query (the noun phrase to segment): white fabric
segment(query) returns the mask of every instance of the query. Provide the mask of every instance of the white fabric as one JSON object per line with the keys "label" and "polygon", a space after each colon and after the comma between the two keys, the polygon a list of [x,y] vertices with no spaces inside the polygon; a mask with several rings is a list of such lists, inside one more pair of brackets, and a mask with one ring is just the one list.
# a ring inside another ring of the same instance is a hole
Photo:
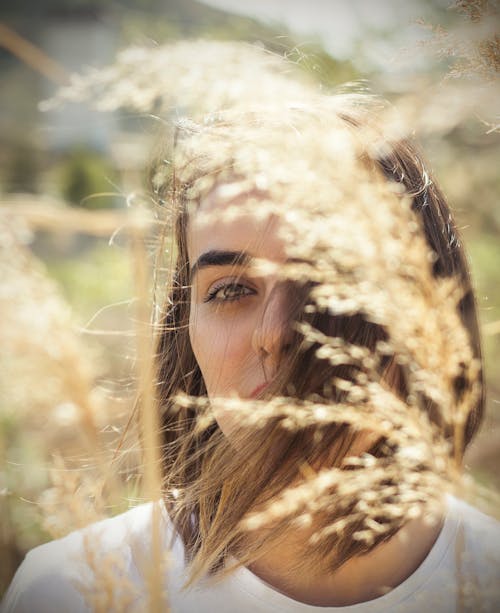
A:
{"label": "white fabric", "polygon": [[[500,523],[451,497],[446,519],[439,537],[421,566],[404,582],[383,596],[357,605],[341,607],[316,607],[297,602],[271,588],[245,568],[241,568],[221,581],[205,580],[188,590],[181,589],[186,577],[182,542],[178,538],[171,543],[172,530],[165,512],[161,516],[162,547],[166,551],[172,545],[164,583],[172,613],[266,613],[270,612],[297,613],[383,613],[392,612],[419,613],[440,613],[460,611],[481,612],[500,612]],[[151,505],[142,505],[120,515],[71,534],[64,538],[38,547],[29,553],[17,573],[0,608],[2,613],[86,613],[90,611],[147,611],[147,571],[150,558]]]}

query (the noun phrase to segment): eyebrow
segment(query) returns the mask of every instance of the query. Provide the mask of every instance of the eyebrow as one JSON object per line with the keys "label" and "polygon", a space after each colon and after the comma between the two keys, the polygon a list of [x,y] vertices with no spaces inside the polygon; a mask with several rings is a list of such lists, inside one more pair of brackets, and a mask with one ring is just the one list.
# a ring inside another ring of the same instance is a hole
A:
{"label": "eyebrow", "polygon": [[191,280],[200,269],[215,266],[226,266],[230,265],[237,266],[243,266],[249,263],[252,258],[247,252],[243,251],[210,250],[202,254],[193,265],[191,271]]}

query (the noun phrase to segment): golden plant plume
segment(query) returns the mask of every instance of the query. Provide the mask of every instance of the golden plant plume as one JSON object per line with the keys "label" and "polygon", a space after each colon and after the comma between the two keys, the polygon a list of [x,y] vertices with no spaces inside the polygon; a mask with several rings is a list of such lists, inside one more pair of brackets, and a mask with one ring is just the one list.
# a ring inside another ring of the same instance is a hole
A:
{"label": "golden plant plume", "polygon": [[[450,5],[449,9],[455,16],[450,26],[446,26],[420,21],[420,25],[431,33],[431,38],[422,42],[422,49],[430,51],[433,56],[446,63],[443,81],[432,88],[430,93],[437,89],[438,96],[426,114],[429,117],[433,115],[433,109],[443,108],[443,96],[447,98],[453,115],[459,113],[464,118],[473,114],[480,117],[491,133],[498,131],[498,116],[497,103],[499,90],[500,56],[499,6],[497,2],[488,0],[457,0]],[[430,126],[434,123],[431,119]]]}
{"label": "golden plant plume", "polygon": [[96,417],[97,413],[93,393],[93,381],[96,373],[91,356],[78,336],[72,314],[54,281],[50,280],[39,261],[32,255],[26,245],[30,238],[31,230],[26,223],[11,215],[4,209],[1,213],[1,230],[2,234],[0,264],[2,268],[3,288],[0,298],[2,308],[1,335],[2,387],[10,405],[18,410],[31,411],[34,405],[46,415],[51,414],[54,421],[66,419],[76,425],[92,447],[96,445],[98,424]]}
{"label": "golden plant plume", "polygon": [[[174,256],[167,237],[179,208],[179,190],[190,214],[213,190],[227,206],[215,213],[199,214],[201,223],[216,217],[221,224],[249,213],[259,219],[279,216],[289,259],[295,263],[278,267],[270,261],[256,262],[261,274],[273,274],[298,285],[312,284],[305,315],[362,316],[365,321],[383,327],[387,335],[372,350],[323,333],[305,318],[295,325],[303,347],[316,347],[315,358],[331,365],[355,367],[355,378],[330,382],[343,392],[339,403],[312,395],[301,400],[282,393],[266,400],[215,399],[178,394],[173,411],[193,411],[198,419],[192,437],[211,430],[218,407],[237,413],[243,429],[293,434],[316,428],[321,433],[330,426],[346,424],[356,433],[369,431],[386,440],[386,452],[379,457],[366,454],[347,456],[341,465],[317,468],[304,461],[300,467],[303,478],[269,500],[264,497],[236,525],[242,535],[265,528],[310,525],[325,512],[334,517],[311,532],[312,546],[347,532],[368,549],[416,516],[438,514],[443,492],[462,489],[461,460],[467,419],[481,397],[480,367],[456,307],[464,297],[459,279],[433,275],[434,258],[412,205],[414,195],[375,173],[371,161],[384,155],[387,142],[416,131],[450,130],[470,114],[474,103],[471,95],[439,117],[410,97],[402,99],[402,113],[351,86],[326,96],[291,63],[252,45],[209,41],[185,41],[151,48],[132,48],[122,52],[112,66],[75,76],[44,109],[83,99],[104,112],[125,108],[156,115],[166,127],[167,151],[153,173],[156,255],[147,250],[151,222],[132,224],[128,233],[136,294],[137,389],[143,453],[139,468],[144,474],[143,498],[156,501],[172,493],[164,490],[161,412],[156,395],[155,334],[159,333],[164,297],[169,294]],[[106,488],[115,482],[99,448],[102,401],[95,392],[96,373],[73,331],[71,316],[59,295],[22,244],[24,226],[14,227],[10,221],[3,224],[0,263],[7,282],[2,295],[1,364],[5,382],[22,372],[25,381],[44,380],[44,386],[20,385],[10,388],[27,405],[30,399],[50,413],[63,400],[78,409],[71,414],[90,440],[88,454],[100,457],[99,476],[68,475],[61,479],[67,464],[58,460],[53,485],[42,497],[49,527],[67,500],[67,529],[81,510],[91,522],[106,514]],[[497,78],[498,35],[482,29],[472,47],[460,47],[465,63],[455,65],[453,76],[475,73],[489,82]],[[152,549],[146,569],[150,610],[164,610],[159,505],[153,504]],[[404,400],[380,377],[381,366],[389,356],[406,374],[408,393]],[[110,560],[102,576],[104,585],[92,596],[94,610],[107,610],[106,590],[121,576],[120,561]],[[488,2],[456,2],[475,25],[490,11]],[[223,442],[213,455],[212,476],[234,452]],[[367,126],[362,136],[342,118],[345,108]],[[92,542],[86,550],[88,565],[96,571],[102,563]],[[455,95],[444,88],[429,105],[443,105]],[[369,121],[375,112],[385,119],[383,131]],[[458,377],[469,383],[458,398],[454,386]],[[128,604],[135,597],[126,586],[120,593]],[[12,334],[21,328],[31,330],[29,335]],[[432,403],[433,420],[424,408]],[[26,355],[36,356],[32,366]],[[199,491],[211,484],[198,483]]]}

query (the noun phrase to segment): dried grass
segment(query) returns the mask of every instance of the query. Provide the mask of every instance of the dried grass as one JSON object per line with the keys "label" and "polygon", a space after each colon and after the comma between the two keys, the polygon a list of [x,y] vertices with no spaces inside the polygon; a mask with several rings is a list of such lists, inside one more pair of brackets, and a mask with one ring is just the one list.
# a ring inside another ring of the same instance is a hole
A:
{"label": "dried grass", "polygon": [[[280,214],[285,222],[290,256],[312,263],[283,267],[279,272],[285,279],[316,281],[310,309],[337,314],[362,313],[370,321],[387,327],[389,339],[372,352],[327,336],[303,323],[298,329],[307,344],[319,344],[318,357],[333,364],[356,364],[359,375],[346,388],[345,402],[337,405],[279,397],[266,401],[224,400],[224,408],[237,412],[246,428],[263,429],[270,419],[278,419],[281,428],[290,431],[340,422],[383,434],[396,451],[390,458],[350,457],[346,466],[314,471],[305,466],[306,479],[251,513],[240,525],[248,532],[279,521],[305,525],[319,511],[355,501],[354,511],[312,535],[319,542],[362,522],[353,537],[366,543],[427,510],[437,513],[443,489],[465,492],[472,485],[461,478],[459,453],[450,458],[450,446],[421,411],[422,393],[432,400],[441,418],[455,432],[454,450],[461,450],[465,421],[481,392],[478,382],[479,367],[455,308],[463,295],[455,278],[436,279],[431,272],[432,259],[409,201],[396,186],[375,185],[369,175],[359,177],[358,142],[333,142],[325,137],[326,117],[343,98],[323,99],[312,84],[298,81],[293,66],[259,49],[232,44],[198,41],[123,52],[112,67],[75,78],[48,107],[70,100],[92,99],[101,111],[126,107],[158,114],[169,124],[169,112],[181,106],[189,111],[190,118],[177,123],[174,163],[179,183],[193,180],[189,198],[195,201],[218,185],[229,182],[228,200],[239,194],[260,194],[243,205],[226,209],[225,216],[234,218],[251,210],[257,215]],[[56,423],[62,406],[70,407],[71,426],[86,436],[79,447],[93,467],[86,472],[74,471],[56,457],[52,485],[41,498],[48,528],[62,533],[105,516],[126,490],[102,445],[102,428],[110,414],[96,391],[95,361],[74,331],[75,326],[65,302],[26,247],[31,227],[70,232],[83,229],[93,235],[111,234],[119,225],[129,237],[136,290],[137,388],[144,455],[137,469],[144,473],[143,499],[157,500],[162,497],[160,429],[154,389],[153,335],[172,253],[165,254],[165,235],[172,223],[171,211],[160,207],[155,221],[143,211],[128,213],[80,213],[19,205],[2,213],[0,266],[2,271],[1,374],[6,406],[23,407],[28,421],[35,411]],[[460,56],[450,73],[452,77],[473,75],[489,83],[496,81],[498,69],[498,36],[482,18],[491,9],[488,2],[456,3],[478,28],[467,46],[440,29],[435,30],[442,54]],[[474,106],[469,90],[449,114],[441,110],[458,90],[442,89],[429,105],[415,105],[415,94],[402,100],[402,114],[396,117],[392,107],[379,107],[387,117],[387,136],[402,135],[412,130],[447,131],[458,125]],[[109,610],[113,589],[122,574],[119,559],[103,565],[91,541],[86,549],[89,568],[101,571],[102,583],[91,596],[94,610]],[[160,518],[153,515],[148,610],[164,610]],[[380,382],[379,365],[386,355],[396,355],[408,373],[409,395],[405,403]],[[205,399],[178,396],[177,406],[197,410],[199,431],[213,425],[213,412]],[[151,284],[151,254],[145,246],[153,222],[159,253],[154,261],[156,289]],[[459,374],[472,383],[457,403],[452,384]],[[154,180],[159,190],[172,172],[169,164],[158,168]],[[374,131],[370,147],[382,147],[379,135]],[[384,213],[376,204],[384,200]],[[277,272],[267,261],[268,272]]]}

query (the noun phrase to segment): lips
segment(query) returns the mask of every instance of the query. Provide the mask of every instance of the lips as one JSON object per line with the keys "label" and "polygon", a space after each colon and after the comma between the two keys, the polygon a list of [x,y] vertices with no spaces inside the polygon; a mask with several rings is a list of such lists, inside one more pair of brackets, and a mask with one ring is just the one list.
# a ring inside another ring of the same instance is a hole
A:
{"label": "lips", "polygon": [[253,398],[257,397],[264,389],[268,387],[269,383],[264,383],[259,385],[251,392],[250,397]]}

